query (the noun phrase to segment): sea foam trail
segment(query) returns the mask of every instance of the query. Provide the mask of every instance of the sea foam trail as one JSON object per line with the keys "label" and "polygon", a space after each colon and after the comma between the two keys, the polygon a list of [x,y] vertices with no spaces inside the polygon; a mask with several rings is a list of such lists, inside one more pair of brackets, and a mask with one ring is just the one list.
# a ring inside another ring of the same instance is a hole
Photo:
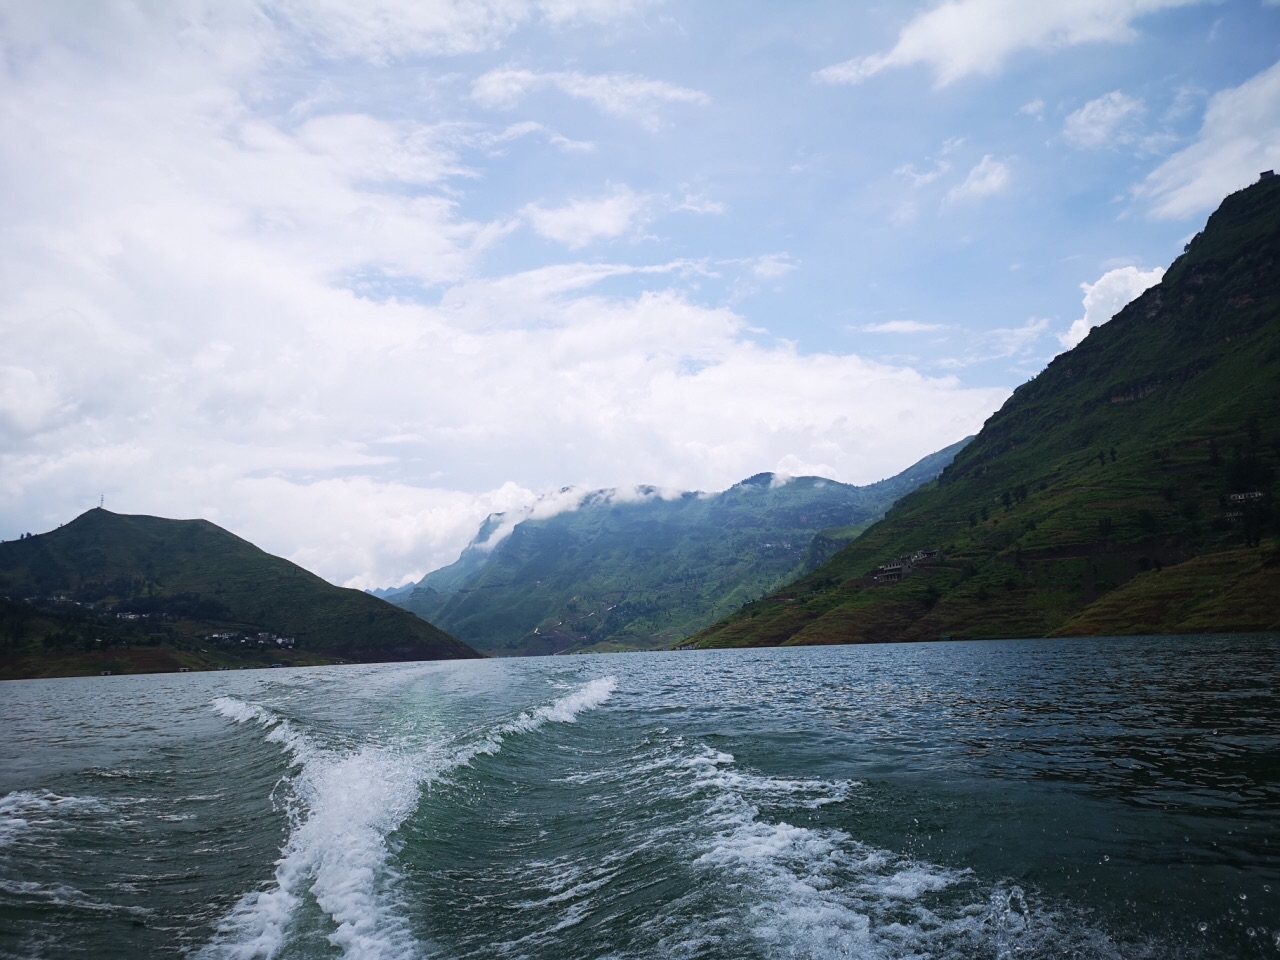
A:
{"label": "sea foam trail", "polygon": [[423,954],[397,904],[398,875],[389,862],[387,836],[400,827],[418,805],[422,785],[482,754],[496,753],[508,736],[536,731],[548,723],[573,723],[581,713],[604,704],[616,688],[616,679],[606,676],[502,724],[481,740],[429,755],[378,745],[366,745],[345,752],[326,749],[287,720],[262,707],[225,696],[213,700],[213,710],[238,723],[257,723],[267,729],[266,740],[283,744],[299,768],[288,781],[293,791],[286,808],[294,824],[280,856],[271,888],[247,893],[222,921],[214,938],[199,954],[207,960],[249,960],[275,957],[287,943],[293,918],[306,889],[336,926],[327,939],[351,960],[408,960]]}
{"label": "sea foam trail", "polygon": [[499,729],[502,734],[533,732],[550,722],[573,723],[582,712],[599,707],[609,700],[618,686],[614,676],[605,676],[591,681],[580,689],[556,700],[550,705],[542,706],[520,714],[515,720],[503,725]]}
{"label": "sea foam trail", "polygon": [[[681,791],[687,800],[701,799],[704,819],[710,829],[693,852],[693,869],[711,874],[741,895],[742,929],[754,945],[744,951],[800,958],[858,958],[862,960],[904,960],[926,956],[944,958],[1038,956],[1120,957],[1119,952],[1104,933],[1079,923],[1062,930],[1059,917],[1034,905],[1020,887],[999,885],[983,890],[971,870],[949,868],[864,844],[842,830],[805,827],[763,817],[761,807],[809,809],[844,800],[858,784],[848,781],[790,780],[759,776],[736,768],[732,755],[707,748],[676,762],[686,773]],[[697,939],[699,922],[687,932]]]}

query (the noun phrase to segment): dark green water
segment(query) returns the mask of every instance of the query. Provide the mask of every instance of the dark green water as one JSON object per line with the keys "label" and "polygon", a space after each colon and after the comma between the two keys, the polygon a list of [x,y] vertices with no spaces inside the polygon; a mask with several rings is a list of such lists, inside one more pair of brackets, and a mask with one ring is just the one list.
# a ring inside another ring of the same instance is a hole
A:
{"label": "dark green water", "polygon": [[783,957],[918,958],[1280,958],[1280,727],[1275,690],[1280,638],[1232,636],[947,644],[643,655],[11,682],[0,687],[0,957],[704,958]]}

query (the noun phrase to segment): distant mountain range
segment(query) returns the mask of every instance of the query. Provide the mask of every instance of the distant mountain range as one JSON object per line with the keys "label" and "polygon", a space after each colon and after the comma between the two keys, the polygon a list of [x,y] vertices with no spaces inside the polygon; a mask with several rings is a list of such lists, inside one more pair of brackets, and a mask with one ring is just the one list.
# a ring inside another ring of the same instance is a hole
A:
{"label": "distant mountain range", "polygon": [[360,591],[338,588],[290,562],[270,555],[208,521],[121,515],[95,508],[54,531],[0,544],[0,677],[212,668],[222,666],[464,658],[479,656],[474,650],[421,619]]}
{"label": "distant mountain range", "polygon": [[701,647],[1063,635],[1280,630],[1280,515],[1276,500],[1280,449],[1280,178],[1269,177],[1227,198],[1157,284],[1020,388],[936,481],[901,499],[886,517],[820,568],[696,635],[688,645]]}
{"label": "distant mountain range", "polygon": [[545,518],[490,516],[456,563],[429,574],[409,591],[388,595],[389,601],[417,613],[483,651],[507,655],[545,654],[569,651],[640,649],[668,646],[822,562],[881,515],[893,501],[940,474],[968,439],[926,458],[893,478],[861,488],[811,476],[789,479],[767,473],[756,475],[718,494],[662,492],[650,487],[626,492],[600,490],[572,498],[568,509]]}

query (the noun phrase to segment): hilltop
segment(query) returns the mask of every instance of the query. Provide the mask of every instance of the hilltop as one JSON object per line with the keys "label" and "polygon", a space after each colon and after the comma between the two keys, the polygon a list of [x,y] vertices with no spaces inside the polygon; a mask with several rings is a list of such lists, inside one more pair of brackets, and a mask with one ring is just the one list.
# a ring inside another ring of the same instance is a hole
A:
{"label": "hilltop", "polygon": [[648,487],[626,492],[603,490],[583,494],[554,516],[519,518],[491,515],[456,563],[429,574],[411,590],[388,597],[391,602],[418,613],[484,651],[505,654],[546,654],[577,650],[626,650],[667,646],[816,566],[880,517],[895,499],[937,476],[969,439],[927,457],[894,477],[861,488],[817,477],[788,478],[761,473],[716,494],[665,492]]}
{"label": "hilltop", "polygon": [[474,650],[423,620],[360,591],[338,588],[288,561],[269,554],[208,521],[121,515],[97,508],[54,530],[0,545],[0,676],[31,676],[215,667],[274,662],[304,663],[465,658],[478,656]]}
{"label": "hilltop", "polygon": [[[938,479],[902,499],[887,516],[819,569],[696,635],[690,647],[925,640],[943,637],[1004,637],[1280,629],[1280,566],[1276,485],[1280,456],[1280,179],[1273,176],[1227,198],[1157,284],[1018,389]],[[893,568],[896,561],[936,549],[939,555]]]}

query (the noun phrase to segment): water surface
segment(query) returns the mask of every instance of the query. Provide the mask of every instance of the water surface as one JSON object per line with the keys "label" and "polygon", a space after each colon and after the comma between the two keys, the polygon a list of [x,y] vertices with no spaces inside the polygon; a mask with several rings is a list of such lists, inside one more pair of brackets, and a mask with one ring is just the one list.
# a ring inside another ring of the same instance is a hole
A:
{"label": "water surface", "polygon": [[0,957],[696,958],[1280,957],[1280,728],[1274,695],[1280,638],[1228,636],[936,644],[682,653],[9,682],[0,691]]}

